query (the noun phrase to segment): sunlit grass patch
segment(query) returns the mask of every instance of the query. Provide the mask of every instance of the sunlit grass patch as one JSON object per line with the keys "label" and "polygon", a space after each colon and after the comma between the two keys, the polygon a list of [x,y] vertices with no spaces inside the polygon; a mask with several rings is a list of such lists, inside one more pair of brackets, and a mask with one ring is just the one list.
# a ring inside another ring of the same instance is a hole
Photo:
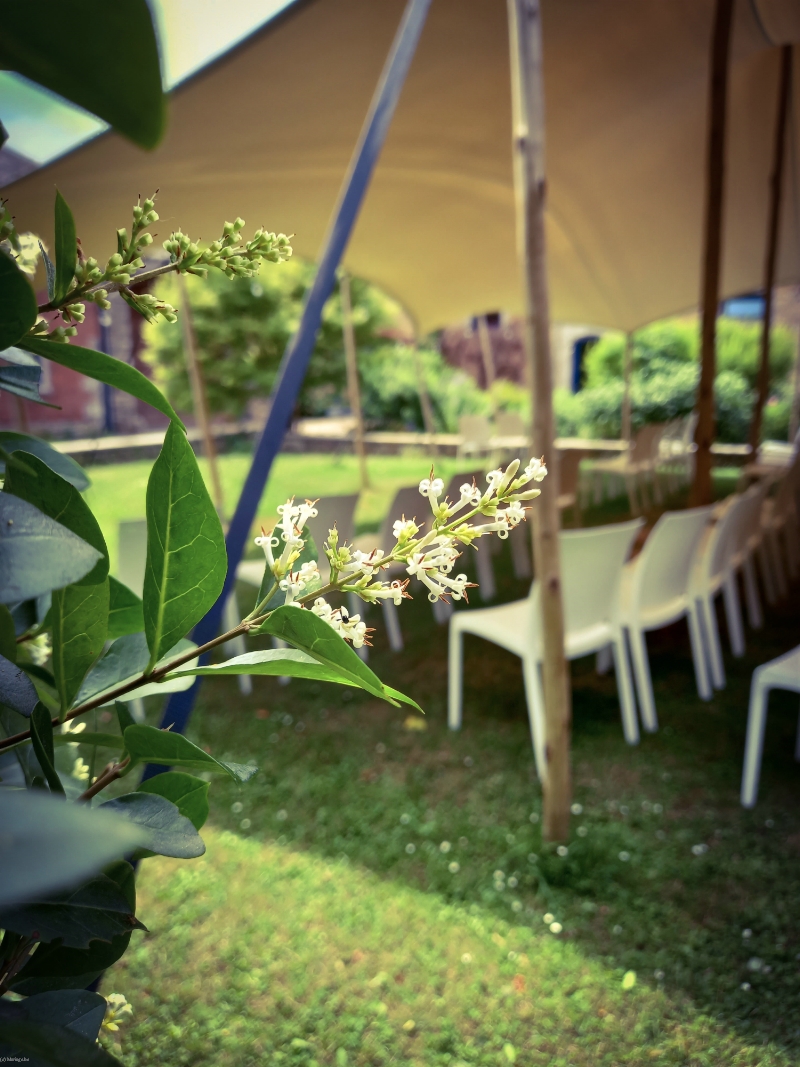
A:
{"label": "sunlit grass patch", "polygon": [[330,1064],[335,1065],[402,1064],[687,1064],[788,1065],[782,1054],[754,1047],[642,979],[634,983],[622,967],[609,967],[584,955],[575,944],[540,927],[516,926],[481,907],[448,905],[441,896],[377,877],[351,865],[223,833],[210,833],[207,857],[189,865],[161,859],[149,862],[140,881],[140,911],[150,929],[106,979],[106,987],[124,990],[135,1011],[120,1040],[127,1067],[158,1063],[180,1065]]}

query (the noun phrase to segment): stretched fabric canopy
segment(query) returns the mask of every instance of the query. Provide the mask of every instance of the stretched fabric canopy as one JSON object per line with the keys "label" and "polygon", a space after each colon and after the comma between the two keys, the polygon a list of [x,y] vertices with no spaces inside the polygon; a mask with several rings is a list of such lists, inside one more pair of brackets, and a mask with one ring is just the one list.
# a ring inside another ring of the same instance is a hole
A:
{"label": "stretched fabric canopy", "polygon": [[[553,319],[628,329],[696,304],[699,297],[708,69],[713,0],[544,0],[549,268]],[[4,190],[19,225],[52,241],[52,193],[57,185],[73,208],[84,248],[99,258],[114,251],[116,227],[126,223],[135,196],[159,188],[160,236],[179,225],[194,237],[214,238],[226,218],[242,215],[249,224],[292,233],[297,254],[316,258],[351,152],[404,4],[398,0],[305,0],[172,93],[169,133],[155,153],[144,153],[110,132]],[[515,242],[506,0],[435,0],[345,261],[350,272],[373,280],[404,303],[421,332],[497,307],[515,313],[523,308]],[[800,4],[795,0],[738,0],[732,52],[723,284],[725,296],[759,288],[762,279],[769,175],[779,68],[778,44],[800,40]],[[800,282],[800,77],[794,80],[778,282]]]}

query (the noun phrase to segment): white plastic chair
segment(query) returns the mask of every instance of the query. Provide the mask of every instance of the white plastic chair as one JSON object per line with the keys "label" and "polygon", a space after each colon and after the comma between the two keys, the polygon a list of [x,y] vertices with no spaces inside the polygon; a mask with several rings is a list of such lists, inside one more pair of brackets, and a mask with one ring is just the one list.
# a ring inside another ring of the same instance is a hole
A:
{"label": "white plastic chair", "polygon": [[[757,799],[768,705],[769,692],[773,689],[782,689],[800,693],[800,645],[791,651],[755,669],[752,676],[748,716],[748,720],[740,798],[742,805],[747,808],[754,807]],[[795,754],[795,759],[800,761],[800,722],[799,718]]]}
{"label": "white plastic chair", "polygon": [[697,607],[690,593],[690,579],[697,546],[713,509],[709,506],[677,512],[665,512],[651,530],[641,553],[624,567],[620,607],[621,622],[628,632],[642,723],[646,730],[654,732],[658,726],[645,636],[646,632],[662,628],[682,618],[687,617],[698,692],[702,699],[710,699],[712,694]]}
{"label": "white plastic chair", "polygon": [[734,536],[733,554],[731,564],[735,573],[741,573],[744,587],[748,621],[752,629],[758,630],[763,627],[763,615],[756,576],[755,560],[761,537],[761,512],[768,485],[763,481],[752,486],[743,494],[739,517]]}
{"label": "white plastic chair", "polygon": [[[561,533],[562,583],[565,620],[565,654],[570,660],[612,646],[619,692],[624,735],[629,744],[636,744],[639,737],[630,671],[617,611],[619,586],[624,562],[643,520],[633,520],[625,523]],[[521,657],[532,740],[538,774],[543,779],[546,772],[544,708],[540,670],[543,652],[539,582],[534,582],[526,599],[492,608],[458,611],[450,619],[449,652],[448,724],[451,729],[459,729],[462,721],[463,687],[463,634],[470,633],[478,635]]]}
{"label": "white plastic chair", "polygon": [[800,551],[798,547],[797,484],[800,473],[800,463],[796,458],[777,483],[775,494],[765,500],[762,512],[762,533],[765,545],[765,552],[772,569],[776,592],[782,598],[788,594],[787,571],[790,577],[796,577],[800,566]]}
{"label": "white plastic chair", "polygon": [[721,592],[723,596],[729,638],[733,655],[741,658],[745,650],[744,631],[734,561],[738,528],[748,503],[743,496],[733,495],[726,500],[723,507],[716,512],[704,532],[698,546],[692,577],[692,595],[698,607],[708,659],[712,683],[717,690],[725,687],[724,664],[715,607],[715,598]]}
{"label": "white plastic chair", "polygon": [[459,434],[461,439],[458,449],[458,458],[471,455],[487,454],[491,452],[492,424],[485,415],[464,415],[459,418],[458,423]]}
{"label": "white plastic chair", "polygon": [[[555,452],[558,468],[549,475],[556,476],[558,481],[558,491],[557,504],[560,512],[572,508],[577,527],[581,525],[582,519],[579,485],[580,475],[580,465],[584,454],[580,449],[560,449]],[[529,579],[532,575],[531,529],[529,517],[528,522],[517,526],[510,533],[509,537],[514,575],[519,579]]]}

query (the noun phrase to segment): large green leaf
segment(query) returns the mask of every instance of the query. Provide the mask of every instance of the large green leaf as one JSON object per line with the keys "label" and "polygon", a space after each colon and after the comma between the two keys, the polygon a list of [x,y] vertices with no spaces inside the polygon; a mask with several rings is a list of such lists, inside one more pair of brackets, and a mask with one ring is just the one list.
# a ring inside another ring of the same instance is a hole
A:
{"label": "large green leaf", "polygon": [[90,1040],[96,1040],[105,1014],[107,1003],[102,995],[83,989],[46,992],[32,996],[24,1002],[25,1011],[31,1020],[47,1024],[61,1026]]}
{"label": "large green leaf", "polygon": [[[95,0],[37,0],[36,4],[5,2],[2,6],[3,33],[0,39],[0,66],[16,71],[98,116],[141,147],[152,149],[162,137],[165,121],[165,100],[162,87],[158,48],[152,15],[145,0],[132,0],[105,6],[100,19]],[[80,62],[76,62],[70,43],[80,40]]]}
{"label": "large green leaf", "polygon": [[[127,898],[113,880],[104,875],[99,875],[75,889],[45,898],[33,898],[0,911],[0,927],[43,942],[59,941],[65,947],[86,949],[93,939],[109,942],[116,936],[144,927],[131,912]],[[142,831],[145,847],[149,842],[149,835],[134,824],[134,828]]]}
{"label": "large green leaf", "polygon": [[0,389],[29,401],[51,407],[58,407],[42,400],[39,391],[41,376],[41,366],[30,357],[31,364],[19,366],[0,366]]}
{"label": "large green leaf", "polygon": [[170,424],[163,446],[149,476],[146,504],[148,537],[146,569],[143,592],[145,627],[152,665],[202,618],[217,599],[223,587],[227,569],[227,560],[223,529],[202,478],[195,456],[186,437],[175,424]]}
{"label": "large green leaf", "polygon": [[160,411],[183,429],[183,424],[167,400],[154,384],[133,366],[100,352],[70,344],[27,336],[19,344],[24,349],[72,369],[84,375],[127,392]]}
{"label": "large green leaf", "polygon": [[109,577],[110,593],[107,640],[114,640],[123,636],[139,632],[144,630],[143,604],[141,599],[131,590],[112,576]]}
{"label": "large green leaf", "polygon": [[30,719],[31,740],[36,757],[52,793],[64,795],[64,789],[55,767],[53,736],[53,729],[50,712],[40,701],[34,709]]}
{"label": "large green leaf", "polygon": [[8,1062],[16,1061],[28,1064],[32,1067],[121,1067],[120,1062],[108,1053],[94,1040],[90,1040],[68,1028],[29,1018],[26,1012],[25,1003],[8,1003],[4,1001],[0,1006],[0,1058]]}
{"label": "large green leaf", "polygon": [[124,735],[125,746],[131,757],[133,763],[151,763],[169,766],[177,766],[214,773],[224,773],[241,782],[248,781],[257,770],[255,766],[219,761],[191,742],[183,735],[149,726],[136,724],[127,728]]}
{"label": "large green leaf", "polygon": [[32,453],[26,453],[25,462],[32,472],[27,474],[17,469],[8,470],[3,491],[26,501],[71,531],[98,551],[103,557],[92,571],[81,580],[82,585],[95,585],[104,581],[108,573],[108,550],[99,524],[77,488],[42,459]]}
{"label": "large green leaf", "polygon": [[105,802],[99,807],[127,818],[148,832],[147,855],[158,854],[174,858],[186,859],[200,857],[205,851],[205,844],[191,821],[181,813],[175,803],[161,795],[136,791]]}
{"label": "large green leaf", "polygon": [[[35,293],[30,283],[9,255],[0,249],[0,351],[16,344],[36,322],[38,313]],[[5,10],[9,5],[5,3],[3,13],[5,18]],[[0,42],[0,55],[2,55],[2,46]]]}
{"label": "large green leaf", "polygon": [[[114,641],[87,677],[76,698],[75,705],[80,705],[140,676],[146,669],[149,659],[149,649],[143,632],[123,636]],[[147,683],[126,695],[124,699],[129,700],[136,696],[173,692],[187,687],[192,683],[186,679],[177,679],[161,683]],[[183,639],[160,660],[158,666],[167,663],[180,654],[195,647],[191,641]]]}
{"label": "large green leaf", "polygon": [[253,651],[220,663],[178,669],[167,677],[172,678],[193,675],[215,676],[220,675],[257,675],[294,677],[350,685],[357,684],[350,675],[323,663],[298,649],[287,648]]}
{"label": "large green leaf", "polygon": [[[30,996],[50,990],[67,989],[84,989],[121,957],[127,949],[131,936],[129,932],[112,937],[111,943],[93,940],[87,949],[64,948],[57,944],[39,944],[31,958],[16,976],[12,984],[15,991],[25,996]],[[102,872],[119,886],[133,915],[136,910],[135,875],[133,867],[127,861],[119,860],[107,866]]]}
{"label": "large green leaf", "polygon": [[180,771],[166,771],[139,784],[137,791],[161,796],[171,801],[186,818],[190,820],[197,830],[201,829],[207,819],[209,812],[208,794],[209,790],[209,782]]}
{"label": "large green leaf", "polygon": [[18,713],[29,718],[39,700],[34,686],[24,671],[14,663],[0,655],[0,702],[11,708]]}
{"label": "large green leaf", "polygon": [[107,578],[98,585],[74,584],[53,593],[51,615],[53,649],[52,654],[52,667],[62,712],[69,709],[89,670],[102,653],[107,634],[109,603],[109,582]]}
{"label": "large green leaf", "polygon": [[285,606],[275,610],[255,633],[267,633],[277,637],[300,649],[353,684],[393,704],[400,702],[422,709],[412,699],[384,685],[374,673],[358,656],[346,641],[337,634],[330,625],[311,611],[292,606]]}
{"label": "large green leaf", "polygon": [[[80,491],[84,491],[90,484],[90,480],[83,468],[69,456],[59,451],[47,442],[35,436],[9,431],[0,431],[0,445],[7,453],[24,452],[36,456],[54,471]],[[5,469],[3,464],[0,470]],[[6,358],[5,352],[2,357]]]}
{"label": "large green leaf", "polygon": [[56,271],[53,303],[60,304],[71,288],[77,263],[77,242],[74,218],[70,209],[60,192],[56,189],[55,206],[55,239]]}
{"label": "large green leaf", "polygon": [[0,872],[0,906],[53,891],[88,876],[113,859],[146,843],[146,835],[127,821],[82,805],[68,804],[46,793],[4,788],[0,790]]}
{"label": "large green leaf", "polygon": [[1,492],[0,497],[0,603],[13,604],[35,598],[85,577],[103,557],[101,553],[69,530],[27,502],[9,493]]}

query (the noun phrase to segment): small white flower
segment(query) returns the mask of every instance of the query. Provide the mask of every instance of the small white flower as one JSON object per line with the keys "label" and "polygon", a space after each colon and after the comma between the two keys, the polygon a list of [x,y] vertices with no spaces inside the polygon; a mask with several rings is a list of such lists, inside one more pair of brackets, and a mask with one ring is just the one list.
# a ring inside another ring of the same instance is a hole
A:
{"label": "small white flower", "polygon": [[515,888],[518,884],[518,879],[513,876],[508,879],[508,884],[509,888]]}
{"label": "small white flower", "polygon": [[550,924],[549,928],[551,933],[558,934],[562,932],[563,928],[562,924],[556,921]]}
{"label": "small white flower", "polygon": [[72,777],[82,782],[88,782],[89,778],[89,767],[81,757],[78,757],[75,762],[71,773]]}
{"label": "small white flower", "polygon": [[400,815],[400,820],[399,820],[402,825],[406,825],[411,822],[411,818],[409,814],[404,813]]}
{"label": "small white flower", "polygon": [[532,458],[525,468],[523,473],[526,480],[533,480],[540,483],[548,473],[546,466],[541,459]]}
{"label": "small white flower", "polygon": [[628,862],[631,857],[629,852],[625,850],[621,850],[618,855],[619,860],[623,862]]}
{"label": "small white flower", "polygon": [[464,964],[468,964],[472,962],[472,957],[470,953],[463,953],[461,957],[461,962]]}
{"label": "small white flower", "polygon": [[514,900],[511,905],[512,909],[516,914],[522,911],[523,907],[522,903],[518,900]]}
{"label": "small white flower", "polygon": [[544,914],[543,919],[544,923],[548,925],[553,922],[555,918],[553,914],[548,912]]}
{"label": "small white flower", "polygon": [[699,856],[705,854],[708,850],[708,845],[704,843],[700,843],[692,846],[691,850],[694,856]]}
{"label": "small white flower", "polygon": [[753,932],[750,928],[745,928],[742,932],[742,939],[749,940],[752,936]]}
{"label": "small white flower", "polygon": [[419,492],[428,498],[433,508],[437,506],[438,502],[438,498],[444,490],[444,484],[441,478],[428,478],[419,482]]}
{"label": "small white flower", "polygon": [[243,809],[243,804],[239,801],[235,801],[231,806],[231,811],[235,814],[241,813]]}
{"label": "small white flower", "polygon": [[582,825],[577,828],[577,835],[580,837],[585,837],[588,833],[588,828],[584,825]]}
{"label": "small white flower", "polygon": [[741,983],[740,988],[740,989],[744,991],[748,991],[751,990],[751,985],[750,983],[745,981]]}
{"label": "small white flower", "polygon": [[449,872],[454,874],[459,872],[460,868],[460,864],[456,861],[452,861],[448,866]]}
{"label": "small white flower", "polygon": [[412,855],[416,852],[416,847],[413,843],[409,843],[405,846],[405,850],[408,855]]}
{"label": "small white flower", "polygon": [[393,535],[396,541],[401,541],[411,540],[419,531],[419,528],[413,520],[406,520],[404,516],[403,518],[394,522],[393,529]]}
{"label": "small white flower", "polygon": [[536,812],[532,812],[529,817],[530,822],[534,824],[538,823],[540,820],[540,815]]}
{"label": "small white flower", "polygon": [[113,993],[106,996],[107,1007],[105,1013],[102,1023],[102,1029],[108,1032],[114,1032],[118,1031],[120,1022],[124,1022],[132,1013],[132,1007],[128,1002],[124,995],[117,993]]}
{"label": "small white flower", "polygon": [[563,858],[567,856],[569,851],[568,847],[563,845],[559,845],[556,850],[558,856]]}
{"label": "small white flower", "polygon": [[665,976],[665,972],[661,969],[655,969],[654,972],[654,978],[658,981],[662,981]]}
{"label": "small white flower", "polygon": [[451,843],[445,840],[441,842],[439,848],[442,853],[448,853],[451,849]]}
{"label": "small white flower", "polygon": [[574,815],[579,815],[583,813],[583,805],[576,802],[571,805],[571,813]]}

